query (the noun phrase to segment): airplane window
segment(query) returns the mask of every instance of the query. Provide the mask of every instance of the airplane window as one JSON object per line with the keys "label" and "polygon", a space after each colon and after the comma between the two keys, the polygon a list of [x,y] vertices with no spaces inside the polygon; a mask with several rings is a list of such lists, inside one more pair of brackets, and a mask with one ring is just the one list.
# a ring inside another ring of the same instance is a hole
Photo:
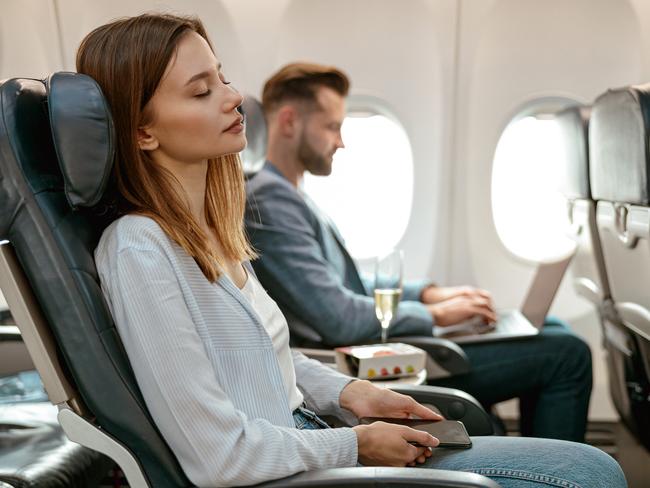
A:
{"label": "airplane window", "polygon": [[410,215],[413,187],[413,161],[411,148],[406,132],[396,121],[386,116],[370,112],[358,113],[350,112],[342,125],[342,135],[345,147],[335,153],[332,174],[326,178],[305,174],[304,190],[335,223],[341,233],[352,256],[358,259],[369,258],[383,253],[396,245],[404,234]]}
{"label": "airplane window", "polygon": [[565,255],[573,248],[573,242],[565,233],[569,224],[566,201],[559,192],[558,181],[562,174],[561,169],[563,162],[559,130],[551,115],[538,114],[519,118],[508,125],[498,143],[494,159],[492,179],[492,206],[495,225],[501,240],[510,251],[519,257],[537,262],[557,259]]}

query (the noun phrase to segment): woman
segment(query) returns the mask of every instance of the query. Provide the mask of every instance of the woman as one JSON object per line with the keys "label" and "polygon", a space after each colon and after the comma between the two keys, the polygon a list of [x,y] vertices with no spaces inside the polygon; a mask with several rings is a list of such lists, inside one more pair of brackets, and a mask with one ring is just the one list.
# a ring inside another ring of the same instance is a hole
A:
{"label": "woman", "polygon": [[565,486],[625,486],[623,475],[611,458],[590,447],[566,442],[517,439],[477,438],[469,451],[431,450],[439,441],[426,433],[387,423],[331,429],[303,406],[303,402],[319,413],[342,416],[419,417],[438,420],[438,416],[412,399],[339,374],[289,349],[287,322],[255,278],[247,261],[255,257],[242,231],[244,203],[243,179],[237,154],[245,145],[242,118],[236,110],[243,100],[224,77],[200,21],[168,15],[144,15],[103,25],[86,36],[77,53],[77,70],[96,78],[111,108],[116,128],[116,159],[111,180],[121,216],[106,229],[94,254],[103,289],[150,413],[190,480],[198,486],[245,485],[286,476],[306,470],[357,465],[424,466],[475,471],[495,478],[504,486],[533,486],[535,482]]}

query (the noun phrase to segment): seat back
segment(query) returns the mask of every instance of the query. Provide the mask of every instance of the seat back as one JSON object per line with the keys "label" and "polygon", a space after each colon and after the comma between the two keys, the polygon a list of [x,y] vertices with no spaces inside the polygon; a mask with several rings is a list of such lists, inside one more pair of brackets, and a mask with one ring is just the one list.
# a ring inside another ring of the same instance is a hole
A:
{"label": "seat back", "polygon": [[245,132],[247,140],[246,148],[242,151],[241,156],[244,173],[248,177],[252,176],[264,167],[267,145],[267,128],[261,103],[254,96],[245,96],[242,104],[239,108],[240,112],[244,115]]}
{"label": "seat back", "polygon": [[113,159],[113,129],[111,116],[100,89],[90,77],[71,73],[57,73],[48,80],[14,79],[6,81],[0,88],[0,239],[9,240],[35,299],[34,307],[39,307],[44,322],[49,328],[63,369],[61,383],[70,387],[51,400],[56,403],[80,393],[76,408],[96,425],[120,441],[139,460],[151,486],[174,487],[190,485],[148,413],[101,291],[92,253],[103,230],[102,219],[85,207],[97,204],[104,190]]}
{"label": "seat back", "polygon": [[559,112],[555,117],[562,141],[563,169],[564,173],[560,183],[560,190],[566,199],[569,218],[571,225],[569,232],[578,245],[571,264],[574,277],[574,286],[577,293],[590,301],[600,308],[606,298],[610,296],[609,284],[605,270],[604,260],[596,225],[595,204],[591,197],[589,178],[589,160],[588,141],[589,121],[591,108],[583,106],[573,106]]}
{"label": "seat back", "polygon": [[650,223],[649,176],[650,152],[648,146],[650,134],[650,84],[611,90],[597,98],[593,106],[589,138],[591,170],[590,178],[592,195],[597,202],[596,216],[615,315],[605,320],[607,340],[616,347],[619,358],[616,374],[619,378],[618,387],[626,393],[627,401],[616,405],[625,422],[634,431],[646,447],[650,448],[650,293]]}

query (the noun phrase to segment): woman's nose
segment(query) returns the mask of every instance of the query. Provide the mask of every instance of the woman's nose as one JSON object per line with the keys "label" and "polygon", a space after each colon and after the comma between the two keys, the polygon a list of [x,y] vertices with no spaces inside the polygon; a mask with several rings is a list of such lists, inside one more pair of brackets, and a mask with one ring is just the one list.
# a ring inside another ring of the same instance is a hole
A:
{"label": "woman's nose", "polygon": [[222,107],[224,112],[228,113],[234,110],[238,110],[241,105],[244,101],[244,96],[240,93],[237,90],[234,86],[230,85],[228,87],[229,92],[223,103]]}
{"label": "woman's nose", "polygon": [[229,104],[232,104],[227,111],[235,109],[239,109],[243,102],[244,97],[233,85],[229,85],[231,86],[227,87],[231,89],[231,94],[229,98]]}

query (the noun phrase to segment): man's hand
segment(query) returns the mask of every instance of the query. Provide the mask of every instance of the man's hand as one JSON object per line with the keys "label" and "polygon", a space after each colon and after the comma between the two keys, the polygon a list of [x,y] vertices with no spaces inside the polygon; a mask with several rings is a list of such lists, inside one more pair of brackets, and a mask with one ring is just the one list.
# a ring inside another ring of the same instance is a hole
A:
{"label": "man's hand", "polygon": [[415,417],[432,420],[440,420],[444,418],[408,396],[397,393],[388,389],[378,388],[368,381],[357,380],[350,383],[342,390],[339,400],[341,407],[350,411],[359,418],[368,417],[408,418]]}
{"label": "man's hand", "polygon": [[421,292],[420,301],[425,304],[433,304],[459,297],[480,298],[487,300],[491,304],[492,300],[491,295],[488,291],[470,286],[442,287],[433,286],[428,286]]}
{"label": "man's hand", "polygon": [[486,323],[494,323],[497,319],[496,313],[490,301],[482,297],[457,296],[448,300],[433,304],[426,305],[433,318],[435,325],[443,327],[459,323],[477,316],[481,317]]}

